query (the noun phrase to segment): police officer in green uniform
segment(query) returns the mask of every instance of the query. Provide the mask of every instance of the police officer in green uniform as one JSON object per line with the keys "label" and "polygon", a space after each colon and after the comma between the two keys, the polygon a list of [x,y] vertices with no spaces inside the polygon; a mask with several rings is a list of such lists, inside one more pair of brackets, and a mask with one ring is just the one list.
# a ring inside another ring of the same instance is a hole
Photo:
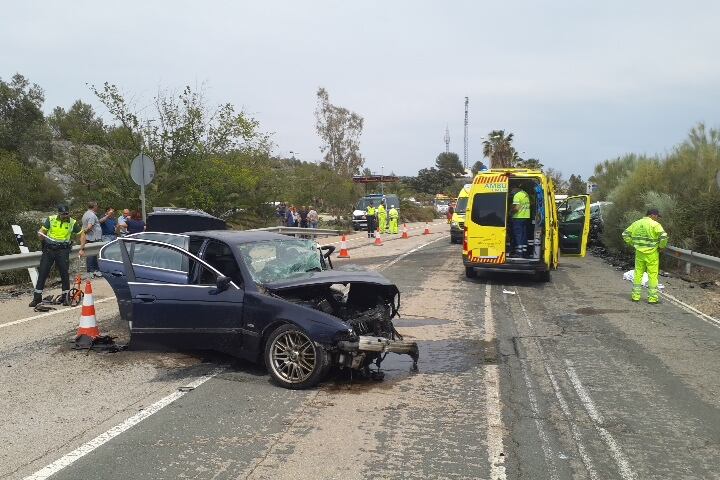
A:
{"label": "police officer in green uniform", "polygon": [[42,295],[46,280],[53,265],[56,264],[61,276],[63,305],[69,305],[68,295],[70,288],[69,272],[70,254],[72,243],[72,235],[81,234],[81,244],[80,255],[84,255],[85,235],[80,224],[70,217],[68,207],[61,204],[58,208],[58,214],[49,216],[45,221],[38,233],[42,241],[42,255],[39,268],[37,283],[35,287],[33,299],[29,306],[35,307],[42,302]]}
{"label": "police officer in green uniform", "polygon": [[367,206],[366,212],[367,230],[368,238],[374,237],[375,228],[376,210],[372,203]]}

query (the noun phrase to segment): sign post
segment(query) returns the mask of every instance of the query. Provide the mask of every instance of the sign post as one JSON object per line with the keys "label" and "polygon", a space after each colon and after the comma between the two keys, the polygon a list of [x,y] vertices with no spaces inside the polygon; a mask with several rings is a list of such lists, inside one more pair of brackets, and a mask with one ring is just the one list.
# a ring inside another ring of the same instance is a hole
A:
{"label": "sign post", "polygon": [[143,221],[146,221],[145,188],[151,182],[155,175],[155,165],[152,158],[144,154],[142,149],[140,155],[134,158],[131,165],[131,176],[134,182],[140,186],[141,192],[140,197]]}

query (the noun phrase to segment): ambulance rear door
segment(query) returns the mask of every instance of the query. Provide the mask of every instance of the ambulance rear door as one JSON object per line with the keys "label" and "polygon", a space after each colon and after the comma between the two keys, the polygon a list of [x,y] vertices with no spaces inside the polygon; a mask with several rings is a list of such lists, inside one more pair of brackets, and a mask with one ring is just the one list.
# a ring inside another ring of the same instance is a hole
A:
{"label": "ambulance rear door", "polygon": [[479,175],[475,179],[471,189],[471,199],[469,208],[466,212],[467,241],[468,259],[475,263],[505,263],[508,180],[508,175]]}

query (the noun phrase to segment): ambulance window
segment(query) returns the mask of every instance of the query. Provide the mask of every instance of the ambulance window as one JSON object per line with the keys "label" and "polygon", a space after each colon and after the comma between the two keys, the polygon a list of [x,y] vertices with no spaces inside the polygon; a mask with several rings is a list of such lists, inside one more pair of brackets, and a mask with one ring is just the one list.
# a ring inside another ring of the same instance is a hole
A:
{"label": "ambulance window", "polygon": [[468,197],[462,197],[457,200],[457,204],[455,208],[455,212],[459,214],[461,213],[465,213],[468,201]]}
{"label": "ambulance window", "polygon": [[471,217],[473,223],[484,226],[505,227],[506,207],[506,192],[500,192],[498,193],[483,193],[475,194],[473,199]]}

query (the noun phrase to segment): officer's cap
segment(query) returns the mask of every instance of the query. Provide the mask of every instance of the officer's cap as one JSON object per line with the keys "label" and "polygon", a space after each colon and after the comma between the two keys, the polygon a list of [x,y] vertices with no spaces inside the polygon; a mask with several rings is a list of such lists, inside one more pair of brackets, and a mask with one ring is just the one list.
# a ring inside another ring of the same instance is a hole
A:
{"label": "officer's cap", "polygon": [[651,208],[647,210],[646,216],[654,215],[661,216],[659,210],[656,208]]}
{"label": "officer's cap", "polygon": [[69,214],[69,209],[67,205],[61,204],[62,205],[58,205],[57,209],[59,214]]}

